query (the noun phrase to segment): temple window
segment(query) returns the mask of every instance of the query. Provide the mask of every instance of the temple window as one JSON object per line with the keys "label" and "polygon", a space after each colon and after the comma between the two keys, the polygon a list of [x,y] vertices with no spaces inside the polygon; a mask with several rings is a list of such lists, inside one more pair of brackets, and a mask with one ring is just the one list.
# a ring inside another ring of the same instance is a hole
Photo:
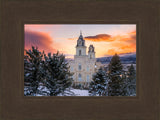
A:
{"label": "temple window", "polygon": [[78,79],[80,82],[82,79],[81,74],[79,72]]}
{"label": "temple window", "polygon": [[89,66],[87,66],[87,71],[89,71]]}
{"label": "temple window", "polygon": [[79,57],[81,54],[81,50],[79,50]]}
{"label": "temple window", "polygon": [[89,82],[90,77],[91,76],[87,75],[87,82]]}
{"label": "temple window", "polygon": [[81,64],[79,62],[78,69],[81,70]]}
{"label": "temple window", "polygon": [[90,60],[92,58],[91,54],[90,56]]}

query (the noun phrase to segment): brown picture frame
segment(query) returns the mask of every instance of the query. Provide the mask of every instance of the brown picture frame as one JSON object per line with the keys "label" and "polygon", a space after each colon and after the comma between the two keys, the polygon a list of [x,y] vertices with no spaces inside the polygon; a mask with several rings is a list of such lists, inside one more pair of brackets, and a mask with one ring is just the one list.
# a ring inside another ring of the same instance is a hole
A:
{"label": "brown picture frame", "polygon": [[[1,54],[0,61],[1,65],[0,94],[0,119],[3,120],[107,120],[159,120],[160,118],[159,111],[160,113],[160,82],[159,71],[160,51],[159,47],[160,35],[160,2],[158,1],[145,0],[127,1],[102,0],[98,1],[94,0],[54,0],[20,0],[0,0],[0,38],[1,42],[0,46],[1,50]],[[132,24],[130,23],[137,24],[137,97],[24,97],[24,72],[23,60],[24,50],[24,23],[38,24],[42,23],[45,24],[51,23],[56,24]]]}

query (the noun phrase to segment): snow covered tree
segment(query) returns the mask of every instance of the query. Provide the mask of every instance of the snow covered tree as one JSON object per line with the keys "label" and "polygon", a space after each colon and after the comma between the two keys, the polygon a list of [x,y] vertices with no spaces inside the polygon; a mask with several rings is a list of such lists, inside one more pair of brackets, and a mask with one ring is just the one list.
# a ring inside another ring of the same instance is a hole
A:
{"label": "snow covered tree", "polygon": [[28,61],[28,57],[26,54],[24,57],[24,94],[25,96],[30,95],[34,92],[33,91],[31,85],[31,80],[30,82],[31,76],[31,69],[32,71],[31,66],[32,66],[30,62]]}
{"label": "snow covered tree", "polygon": [[128,95],[131,96],[135,96],[136,94],[136,72],[132,63],[128,70],[127,79],[127,87]]}
{"label": "snow covered tree", "polygon": [[108,82],[106,72],[101,68],[97,70],[99,71],[94,74],[96,75],[93,75],[93,81],[91,81],[89,88],[89,93],[91,93],[91,96],[97,96],[95,95],[102,96],[107,96],[108,94],[108,89],[107,91],[108,87]]}
{"label": "snow covered tree", "polygon": [[32,96],[36,95],[37,90],[39,83],[39,82],[43,80],[43,73],[42,75],[43,68],[41,67],[43,55],[43,53],[42,53],[37,49],[39,48],[32,47],[32,49],[30,50],[26,50],[26,55],[24,57],[24,87],[25,85],[24,91],[24,95],[34,95]]}
{"label": "snow covered tree", "polygon": [[45,54],[45,66],[44,68],[47,74],[46,75],[46,80],[45,84],[46,86],[50,91],[50,96],[55,96],[59,94],[59,93],[63,93],[65,89],[71,86],[73,79],[72,80],[72,75],[69,70],[69,67],[67,62],[65,62],[65,56],[63,54],[59,54],[59,52],[55,53],[57,54],[53,54],[52,57],[50,52],[47,57]]}
{"label": "snow covered tree", "polygon": [[109,81],[108,85],[109,83],[109,88],[108,95],[111,96],[125,96],[126,94],[126,86],[125,79],[123,79],[123,73],[122,69],[123,67],[120,60],[119,56],[116,54],[112,57],[112,58],[109,65]]}

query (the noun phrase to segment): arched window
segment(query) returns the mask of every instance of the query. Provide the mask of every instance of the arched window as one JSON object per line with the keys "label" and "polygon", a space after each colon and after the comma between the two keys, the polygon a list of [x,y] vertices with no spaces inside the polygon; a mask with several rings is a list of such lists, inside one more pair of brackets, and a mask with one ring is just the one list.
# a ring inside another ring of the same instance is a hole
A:
{"label": "arched window", "polygon": [[80,73],[79,72],[78,79],[80,82],[82,79],[82,77]]}
{"label": "arched window", "polygon": [[79,57],[81,54],[81,50],[79,50]]}
{"label": "arched window", "polygon": [[81,64],[79,62],[78,69],[81,70]]}
{"label": "arched window", "polygon": [[89,66],[87,66],[87,73],[89,70]]}
{"label": "arched window", "polygon": [[88,74],[87,76],[87,82],[91,81],[90,80],[90,76]]}
{"label": "arched window", "polygon": [[90,54],[90,60],[92,58]]}

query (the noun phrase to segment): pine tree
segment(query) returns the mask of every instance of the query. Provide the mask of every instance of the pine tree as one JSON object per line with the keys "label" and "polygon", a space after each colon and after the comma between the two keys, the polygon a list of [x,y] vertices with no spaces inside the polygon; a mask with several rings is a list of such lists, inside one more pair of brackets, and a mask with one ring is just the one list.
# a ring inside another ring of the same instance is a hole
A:
{"label": "pine tree", "polygon": [[130,96],[135,96],[136,94],[136,72],[132,63],[128,70],[127,79],[127,86],[128,90],[127,88],[128,94]]}
{"label": "pine tree", "polygon": [[28,56],[26,54],[24,57],[24,94],[25,96],[30,95],[33,93],[33,89],[32,91],[31,85],[32,81],[30,79],[32,78],[31,73],[32,69],[31,68],[32,65],[31,64],[28,60]]}
{"label": "pine tree", "polygon": [[47,57],[45,54],[45,69],[47,73],[46,77],[46,81],[45,83],[47,87],[50,91],[50,96],[55,96],[59,94],[59,93],[63,93],[65,89],[71,86],[73,80],[71,76],[73,75],[70,73],[68,63],[65,62],[65,56],[63,54],[59,54],[59,52],[56,52],[58,53],[52,55],[52,57],[50,53],[49,53]]}
{"label": "pine tree", "polygon": [[95,95],[102,96],[106,96],[108,92],[107,93],[108,86],[107,88],[108,82],[106,72],[102,70],[104,69],[101,68],[97,70],[99,71],[94,74],[96,75],[93,75],[93,81],[91,81],[89,89],[89,91],[91,94],[91,96],[97,96]]}
{"label": "pine tree", "polygon": [[[38,86],[40,82],[41,81],[43,80],[43,76],[42,71],[43,68],[41,67],[43,55],[43,53],[42,53],[37,49],[39,48],[36,48],[32,47],[32,49],[27,51],[26,49],[26,55],[24,57],[24,85],[27,87],[25,87],[26,89],[24,89],[24,94],[27,95],[34,95],[32,96],[36,95]],[[26,91],[27,90],[27,93]]]}
{"label": "pine tree", "polygon": [[119,57],[116,53],[112,58],[109,65],[109,81],[108,85],[109,83],[109,88],[108,95],[111,96],[125,96],[126,94],[126,89],[125,78],[124,80],[122,76],[123,74],[122,68],[123,68]]}

